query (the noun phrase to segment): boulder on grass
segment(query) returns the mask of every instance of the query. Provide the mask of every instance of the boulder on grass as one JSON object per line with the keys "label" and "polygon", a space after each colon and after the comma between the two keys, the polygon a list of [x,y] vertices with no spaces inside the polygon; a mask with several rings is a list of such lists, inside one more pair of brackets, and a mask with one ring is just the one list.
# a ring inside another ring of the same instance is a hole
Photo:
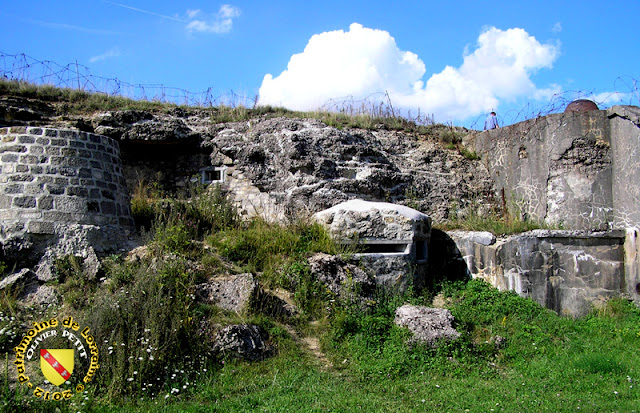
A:
{"label": "boulder on grass", "polygon": [[437,308],[433,308],[422,306],[404,305],[396,309],[394,324],[408,328],[413,334],[412,343],[423,343],[431,347],[436,347],[441,340],[454,340],[461,335],[452,327],[454,317],[448,309]]}
{"label": "boulder on grass", "polygon": [[230,325],[219,330],[214,339],[214,343],[212,353],[219,356],[239,358],[249,361],[262,360],[272,354],[272,349],[268,342],[268,333],[262,328],[255,325],[240,324],[238,325]]}
{"label": "boulder on grass", "polygon": [[202,284],[196,285],[196,295],[201,301],[215,305],[227,311],[233,311],[237,313],[243,313],[248,309],[252,299],[256,293],[257,283],[251,273],[215,277]]}

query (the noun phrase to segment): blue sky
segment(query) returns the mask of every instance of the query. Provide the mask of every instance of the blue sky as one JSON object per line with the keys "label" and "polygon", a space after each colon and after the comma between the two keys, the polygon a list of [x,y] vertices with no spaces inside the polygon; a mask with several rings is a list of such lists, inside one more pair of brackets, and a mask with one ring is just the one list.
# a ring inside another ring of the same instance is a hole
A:
{"label": "blue sky", "polygon": [[639,1],[537,1],[533,2],[433,1],[247,1],[223,2],[188,0],[183,2],[129,0],[1,1],[0,50],[5,55],[2,70],[15,63],[5,56],[23,53],[38,61],[51,61],[63,66],[76,62],[95,76],[118,79],[126,84],[163,85],[196,93],[208,90],[223,101],[233,94],[246,97],[248,101],[307,110],[333,107],[342,103],[355,106],[390,100],[394,107],[414,116],[419,112],[434,114],[437,121],[477,127],[488,111],[496,110],[503,124],[551,110],[563,110],[562,106],[575,97],[591,97],[604,108],[617,103],[638,104],[638,93],[632,82],[640,79],[640,45],[638,38]]}

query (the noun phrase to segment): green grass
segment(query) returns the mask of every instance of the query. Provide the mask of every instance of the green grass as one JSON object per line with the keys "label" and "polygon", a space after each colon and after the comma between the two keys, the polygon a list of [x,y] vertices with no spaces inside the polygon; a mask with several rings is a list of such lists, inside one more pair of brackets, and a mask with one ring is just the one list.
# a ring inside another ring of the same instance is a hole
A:
{"label": "green grass", "polygon": [[520,207],[514,202],[502,206],[492,205],[488,205],[484,213],[479,213],[479,205],[475,202],[471,202],[462,211],[456,204],[450,209],[449,218],[445,221],[433,226],[442,230],[488,231],[498,236],[503,235],[510,235],[530,231],[536,229],[563,229],[562,225],[550,224],[540,220],[534,219],[523,213]]}
{"label": "green grass", "polygon": [[[512,293],[500,292],[480,281],[445,286],[443,291],[463,336],[451,344],[434,349],[406,346],[407,333],[391,324],[393,308],[405,300],[420,302],[421,297],[379,297],[379,305],[354,316],[354,323],[345,334],[337,335],[339,328],[331,323],[323,323],[315,333],[323,334],[326,354],[333,361],[333,367],[326,368],[276,322],[263,321],[277,349],[277,355],[264,361],[250,363],[230,359],[207,370],[190,371],[191,378],[176,379],[153,399],[141,395],[125,399],[94,398],[91,411],[104,412],[131,411],[148,412],[351,411],[409,412],[418,411],[517,411],[530,412],[589,411],[639,411],[640,356],[637,350],[640,343],[640,310],[625,300],[612,300],[606,309],[578,320],[564,318]],[[485,342],[492,335],[503,335],[507,340],[500,346]],[[77,405],[72,409],[88,411]],[[61,411],[77,411],[66,407]]]}

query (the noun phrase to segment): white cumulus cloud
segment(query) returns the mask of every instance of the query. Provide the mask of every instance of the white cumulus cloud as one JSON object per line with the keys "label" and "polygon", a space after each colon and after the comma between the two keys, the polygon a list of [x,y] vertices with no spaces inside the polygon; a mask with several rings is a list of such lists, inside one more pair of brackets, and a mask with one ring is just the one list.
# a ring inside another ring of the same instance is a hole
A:
{"label": "white cumulus cloud", "polygon": [[233,19],[240,16],[240,9],[229,4],[225,4],[220,7],[217,13],[208,19],[195,19],[203,14],[198,10],[188,10],[187,13],[188,18],[192,20],[187,24],[186,29],[191,32],[195,31],[198,32],[223,33],[227,33],[232,30],[233,23]]}
{"label": "white cumulus cloud", "polygon": [[281,105],[292,109],[307,110],[317,109],[331,100],[348,96],[354,99],[364,99],[373,94],[388,92],[394,106],[413,111],[419,109],[424,113],[434,113],[439,120],[462,119],[496,108],[501,100],[512,100],[522,96],[537,98],[549,96],[558,91],[556,86],[540,89],[532,82],[531,75],[540,68],[550,68],[558,55],[558,46],[540,43],[523,29],[515,28],[504,31],[493,27],[484,30],[479,36],[476,47],[471,53],[465,52],[462,65],[458,68],[447,66],[439,73],[433,74],[425,83],[423,79],[426,72],[425,64],[415,53],[400,50],[392,36],[385,31],[366,28],[354,22],[347,32],[340,30],[313,35],[303,52],[292,56],[286,69],[279,76],[265,75],[259,93],[259,105]]}

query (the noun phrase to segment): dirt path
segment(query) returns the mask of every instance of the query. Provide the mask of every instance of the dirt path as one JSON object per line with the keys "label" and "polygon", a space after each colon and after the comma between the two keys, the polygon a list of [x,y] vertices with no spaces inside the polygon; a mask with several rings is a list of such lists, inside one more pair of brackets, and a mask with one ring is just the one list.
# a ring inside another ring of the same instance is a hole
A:
{"label": "dirt path", "polygon": [[320,343],[318,338],[313,336],[309,336],[300,338],[297,332],[290,326],[284,325],[285,328],[294,339],[295,341],[300,343],[312,356],[318,363],[321,369],[325,371],[334,367],[331,362],[325,355],[321,349]]}

